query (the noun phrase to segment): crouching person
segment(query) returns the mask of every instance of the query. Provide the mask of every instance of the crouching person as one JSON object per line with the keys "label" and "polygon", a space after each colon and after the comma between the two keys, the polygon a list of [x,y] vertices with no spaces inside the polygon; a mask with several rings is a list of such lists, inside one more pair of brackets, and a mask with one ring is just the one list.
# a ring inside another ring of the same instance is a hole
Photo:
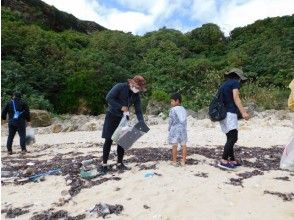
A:
{"label": "crouching person", "polygon": [[[142,76],[136,75],[133,79],[129,79],[128,82],[116,84],[107,94],[106,99],[108,106],[104,123],[102,134],[102,136],[105,140],[103,147],[103,156],[102,173],[105,174],[108,170],[107,163],[109,156],[111,148],[112,142],[113,142],[111,138],[114,132],[118,126],[123,116],[123,114],[128,112],[131,105],[134,104],[135,108],[136,115],[139,121],[144,121],[143,116],[141,108],[141,102],[139,92],[146,91],[146,84],[145,80]],[[117,168],[121,170],[128,170],[129,168],[124,165],[123,161],[124,153],[124,148],[118,145],[117,148]]]}

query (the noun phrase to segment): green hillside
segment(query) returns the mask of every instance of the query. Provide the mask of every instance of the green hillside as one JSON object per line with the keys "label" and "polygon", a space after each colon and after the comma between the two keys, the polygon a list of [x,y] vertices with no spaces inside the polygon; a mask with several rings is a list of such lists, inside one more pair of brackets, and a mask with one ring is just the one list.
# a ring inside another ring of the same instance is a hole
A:
{"label": "green hillside", "polygon": [[[2,96],[2,104],[9,99],[12,91],[19,90],[26,94],[27,99],[33,108],[48,109],[57,113],[78,113],[82,107],[92,114],[99,114],[105,110],[105,102],[104,98],[108,90],[117,82],[123,81],[135,74],[140,74],[146,77],[148,84],[148,90],[143,96],[144,106],[150,100],[166,101],[171,92],[179,91],[184,95],[185,105],[193,110],[197,110],[207,106],[218,85],[223,79],[223,73],[231,67],[241,67],[248,75],[250,80],[242,86],[243,100],[248,103],[253,102],[266,109],[270,108],[281,109],[286,108],[286,103],[289,92],[287,86],[294,77],[294,15],[261,20],[245,27],[234,29],[229,37],[225,37],[218,26],[214,24],[206,24],[185,34],[179,31],[165,28],[139,36],[121,32],[106,30],[88,31],[76,28],[71,28],[71,20],[57,19],[53,16],[47,16],[41,19],[44,15],[44,10],[37,7],[39,0],[30,1],[26,6],[34,13],[26,14],[15,7],[9,7],[2,2]],[[58,16],[70,16],[60,11]]]}

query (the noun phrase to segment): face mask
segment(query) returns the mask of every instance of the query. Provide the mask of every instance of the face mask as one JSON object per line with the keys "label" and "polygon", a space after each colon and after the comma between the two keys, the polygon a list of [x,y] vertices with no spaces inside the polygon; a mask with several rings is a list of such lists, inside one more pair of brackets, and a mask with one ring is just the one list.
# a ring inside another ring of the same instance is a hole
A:
{"label": "face mask", "polygon": [[134,87],[132,87],[131,90],[133,93],[138,93],[140,90]]}

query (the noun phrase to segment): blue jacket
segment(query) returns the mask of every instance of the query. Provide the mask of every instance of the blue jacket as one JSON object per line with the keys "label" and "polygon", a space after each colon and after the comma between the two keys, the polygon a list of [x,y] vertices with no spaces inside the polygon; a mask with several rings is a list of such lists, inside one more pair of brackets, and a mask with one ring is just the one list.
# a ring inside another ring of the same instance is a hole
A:
{"label": "blue jacket", "polygon": [[106,97],[106,100],[108,104],[108,111],[117,116],[122,117],[123,115],[123,111],[122,113],[121,108],[124,106],[128,106],[128,107],[133,104],[134,104],[137,117],[139,121],[144,121],[143,116],[141,108],[141,101],[139,93],[133,93],[129,88],[129,86],[127,82],[125,83],[119,83],[114,86],[108,93]]}
{"label": "blue jacket", "polygon": [[[29,107],[27,104],[27,103],[20,99],[16,98],[14,99],[13,99],[15,102],[15,107],[17,111],[23,112],[20,116],[19,120],[17,120],[21,123],[25,123],[25,120],[29,122],[30,122],[30,112]],[[8,113],[9,119],[10,123],[11,122],[13,118],[14,110],[12,102],[12,100],[10,101],[8,102],[2,111],[2,112],[1,116],[2,120],[6,120]]]}

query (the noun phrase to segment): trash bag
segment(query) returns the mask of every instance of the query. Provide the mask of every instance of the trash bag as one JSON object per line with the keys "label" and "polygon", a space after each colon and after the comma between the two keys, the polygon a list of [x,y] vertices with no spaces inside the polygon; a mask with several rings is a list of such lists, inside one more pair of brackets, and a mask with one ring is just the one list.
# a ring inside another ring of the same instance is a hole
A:
{"label": "trash bag", "polygon": [[291,91],[288,101],[288,106],[290,110],[294,111],[294,79],[293,79],[289,86],[289,87],[291,90]]}
{"label": "trash bag", "polygon": [[115,131],[112,136],[112,140],[125,149],[125,150],[130,148],[139,138],[150,130],[144,121],[130,120],[128,115],[124,115],[122,119],[121,120],[119,125]]}
{"label": "trash bag", "polygon": [[26,145],[29,145],[35,143],[35,130],[33,128],[29,127],[27,127],[26,130]]}
{"label": "trash bag", "polygon": [[130,125],[129,124],[129,119],[127,115],[124,115],[120,122],[120,123],[114,132],[111,139],[115,142],[117,142],[120,137],[126,132],[131,129]]}
{"label": "trash bag", "polygon": [[144,121],[140,121],[133,126],[129,126],[129,128],[124,130],[126,131],[122,133],[121,134],[118,140],[117,139],[117,144],[124,148],[126,150],[130,148],[139,138],[145,134],[150,130],[148,126],[146,125]]}
{"label": "trash bag", "polygon": [[281,156],[280,167],[281,169],[285,169],[289,170],[294,171],[294,134],[293,132],[292,139],[289,144],[285,147],[282,157]]}

